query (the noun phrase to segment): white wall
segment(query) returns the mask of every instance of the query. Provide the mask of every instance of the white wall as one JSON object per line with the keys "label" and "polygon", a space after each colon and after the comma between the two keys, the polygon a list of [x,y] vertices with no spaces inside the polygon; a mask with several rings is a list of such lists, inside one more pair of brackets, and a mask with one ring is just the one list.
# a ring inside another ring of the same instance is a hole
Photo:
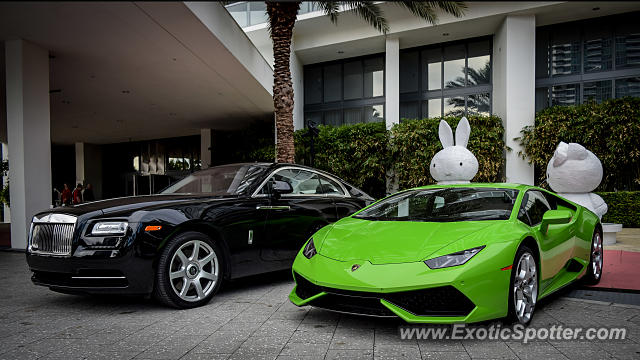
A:
{"label": "white wall", "polygon": [[386,47],[385,58],[385,120],[387,129],[390,129],[394,124],[398,124],[400,120],[399,115],[399,60],[400,40],[394,36],[389,36],[386,39],[385,49]]}
{"label": "white wall", "polygon": [[507,182],[533,184],[534,180],[534,168],[517,154],[523,149],[515,139],[521,135],[521,130],[526,126],[534,126],[535,120],[535,16],[517,16],[511,15],[506,17],[496,34],[494,39],[493,50],[493,112],[502,118],[505,129],[505,144],[512,149],[506,152],[506,160],[505,173]]}
{"label": "white wall", "polygon": [[296,130],[304,128],[304,76],[303,65],[292,48],[290,60],[290,65],[292,80],[294,95],[294,107],[293,114],[294,130]]}
{"label": "white wall", "polygon": [[11,247],[18,249],[25,249],[27,244],[27,234],[31,218],[36,213],[50,207],[52,197],[49,86],[49,64],[48,51],[26,41],[20,40],[13,40],[5,42],[6,68],[7,118],[10,162],[11,206],[12,219],[11,226]]}

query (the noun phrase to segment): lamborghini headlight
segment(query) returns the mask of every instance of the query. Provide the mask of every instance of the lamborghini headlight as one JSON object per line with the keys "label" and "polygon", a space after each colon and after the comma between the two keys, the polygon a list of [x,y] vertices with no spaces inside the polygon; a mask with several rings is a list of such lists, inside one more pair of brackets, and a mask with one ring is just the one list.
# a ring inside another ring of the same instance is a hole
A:
{"label": "lamborghini headlight", "polygon": [[91,231],[91,235],[104,236],[120,236],[125,235],[128,227],[128,222],[124,221],[105,221],[103,222],[99,222],[94,225]]}
{"label": "lamborghini headlight", "polygon": [[303,254],[307,259],[311,259],[313,256],[317,254],[313,239],[312,237],[307,243],[304,248],[303,250]]}
{"label": "lamborghini headlight", "polygon": [[446,255],[430,259],[424,261],[427,266],[432,269],[436,269],[449,267],[456,266],[464,264],[484,248],[485,246],[478,247],[462,251]]}

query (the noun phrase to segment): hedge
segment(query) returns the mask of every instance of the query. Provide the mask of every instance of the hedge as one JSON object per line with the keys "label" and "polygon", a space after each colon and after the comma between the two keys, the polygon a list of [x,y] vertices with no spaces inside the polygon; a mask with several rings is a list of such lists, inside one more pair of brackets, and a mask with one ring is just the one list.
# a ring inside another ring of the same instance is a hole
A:
{"label": "hedge", "polygon": [[[386,192],[386,174],[390,165],[388,136],[384,123],[365,123],[337,127],[329,126],[318,126],[319,134],[314,140],[315,157],[314,162],[315,167],[332,173],[375,197],[383,197]],[[310,129],[306,128],[295,132],[296,160],[299,163],[309,164],[311,155],[310,148],[310,140],[307,134]]]}
{"label": "hedge", "polygon": [[520,142],[526,155],[535,166],[538,184],[544,181],[547,164],[560,141],[580,143],[600,158],[604,169],[603,181],[598,188],[599,191],[640,190],[640,98],[624,98],[606,101],[600,104],[592,103],[575,106],[556,106],[545,109],[536,114],[535,127],[528,127],[523,130]]}
{"label": "hedge", "polygon": [[[405,120],[391,129],[391,155],[393,159],[395,172],[398,177],[399,188],[415,187],[435,183],[429,172],[430,163],[435,154],[442,149],[438,134],[439,118],[417,120]],[[471,133],[468,145],[468,149],[475,155],[479,163],[479,170],[473,181],[482,182],[498,182],[504,180],[503,174],[504,160],[503,152],[506,150],[504,142],[504,130],[501,119],[496,116],[483,117],[479,116],[469,116],[468,118],[471,128]],[[446,120],[455,132],[460,118],[447,116]]]}
{"label": "hedge", "polygon": [[601,196],[608,205],[608,211],[603,217],[602,222],[617,223],[623,224],[624,227],[640,227],[640,191],[619,191],[617,192],[598,192],[597,194]]}
{"label": "hedge", "polygon": [[[319,133],[315,141],[315,167],[333,173],[375,197],[380,197],[386,194],[387,174],[396,173],[400,189],[430,184],[434,182],[430,175],[429,164],[434,155],[442,149],[438,136],[438,125],[441,119],[423,119],[421,120],[404,120],[387,132],[384,123],[353,124],[338,127],[326,126],[318,126]],[[479,171],[473,181],[488,182],[503,181],[502,169],[504,165],[503,153],[505,149],[503,137],[504,131],[500,118],[493,116],[488,117],[473,116],[468,117],[472,131],[468,146],[479,160]],[[307,128],[295,132],[296,144],[296,162],[310,164],[310,145]],[[444,119],[455,129],[459,120],[456,116]]]}

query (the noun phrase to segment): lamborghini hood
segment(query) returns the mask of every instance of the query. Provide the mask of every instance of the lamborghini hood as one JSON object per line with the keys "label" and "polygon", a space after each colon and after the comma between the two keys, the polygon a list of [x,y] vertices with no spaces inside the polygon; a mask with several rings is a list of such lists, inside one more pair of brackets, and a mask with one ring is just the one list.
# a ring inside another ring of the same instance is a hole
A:
{"label": "lamborghini hood", "polygon": [[318,250],[319,254],[340,261],[366,260],[374,264],[381,264],[415,262],[423,260],[441,248],[465,237],[470,236],[490,226],[495,225],[496,221],[428,222],[394,221],[374,221],[351,218],[345,218],[334,224],[324,238]]}

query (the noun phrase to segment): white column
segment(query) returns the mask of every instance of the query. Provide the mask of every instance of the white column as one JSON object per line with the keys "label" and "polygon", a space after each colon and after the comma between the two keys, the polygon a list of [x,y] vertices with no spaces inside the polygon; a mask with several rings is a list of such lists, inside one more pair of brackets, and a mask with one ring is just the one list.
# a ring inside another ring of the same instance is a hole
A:
{"label": "white column", "polygon": [[[10,217],[10,208],[5,204],[3,204],[4,208],[4,213],[3,211],[4,216],[2,220],[5,224],[11,222]],[[2,161],[4,161],[8,160],[8,146],[6,143],[2,143]],[[2,188],[5,188],[4,187],[8,181],[8,178],[3,176],[2,179]],[[1,68],[0,71],[2,71]]]}
{"label": "white column", "polygon": [[70,187],[74,188],[79,183],[84,184],[85,178],[85,151],[83,142],[75,142],[75,159],[76,175],[76,179],[75,183]]}
{"label": "white column", "polygon": [[290,63],[292,80],[294,95],[294,106],[293,115],[294,131],[304,128],[305,124],[304,117],[304,70],[303,65],[296,54],[293,50],[293,43],[292,47]]}
{"label": "white column", "polygon": [[51,166],[50,114],[49,95],[49,66],[48,51],[23,40],[13,40],[5,42],[6,71],[7,123],[9,152],[11,156],[10,163],[10,190],[12,218],[11,227],[11,248],[26,249],[28,228],[33,215],[50,207],[52,197]]}
{"label": "white column", "polygon": [[204,169],[209,168],[212,160],[211,151],[210,149],[212,145],[212,129],[201,129],[201,168]]}
{"label": "white column", "polygon": [[399,39],[396,37],[386,37],[385,70],[385,120],[387,129],[400,122],[399,113]]}
{"label": "white column", "polygon": [[517,154],[523,149],[514,139],[521,135],[520,131],[526,126],[533,126],[535,122],[535,15],[519,16],[511,16],[506,17],[495,36],[493,48],[493,112],[502,118],[505,129],[505,144],[512,149],[506,152],[506,166],[505,170],[507,182],[528,184],[532,185],[534,181],[534,168]]}

